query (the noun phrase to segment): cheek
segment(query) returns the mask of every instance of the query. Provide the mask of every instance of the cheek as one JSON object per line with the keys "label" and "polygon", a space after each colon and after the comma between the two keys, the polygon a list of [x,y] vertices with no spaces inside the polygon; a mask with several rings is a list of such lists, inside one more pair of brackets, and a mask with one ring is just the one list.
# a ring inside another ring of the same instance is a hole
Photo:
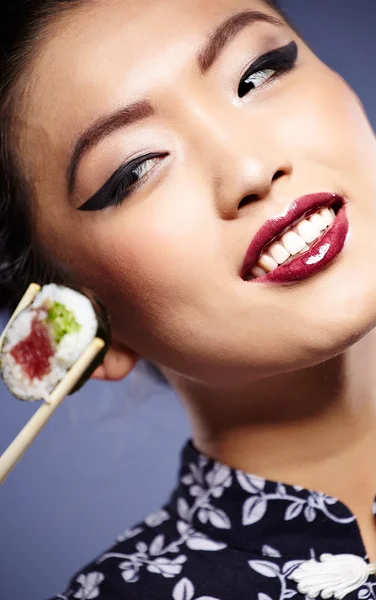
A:
{"label": "cheek", "polygon": [[[84,281],[100,295],[107,306],[117,328],[125,340],[139,350],[147,337],[156,337],[172,336],[181,329],[181,320],[190,321],[195,312],[199,312],[204,302],[208,287],[207,281],[213,270],[214,258],[219,241],[214,218],[209,219],[209,211],[203,211],[202,195],[191,193],[177,199],[169,193],[162,198],[146,198],[143,203],[132,206],[120,206],[109,215],[95,215],[95,225],[85,227],[83,234],[70,251],[71,256],[81,256],[80,261],[73,259],[74,270],[78,280]],[[68,255],[63,249],[65,261]]]}
{"label": "cheek", "polygon": [[291,146],[296,153],[296,162],[301,165],[305,161],[310,164],[311,174],[315,164],[333,170],[346,176],[349,172],[355,177],[367,170],[370,176],[375,173],[376,149],[375,136],[360,101],[354,92],[342,78],[320,62],[318,67],[309,74],[306,81],[294,93],[292,104],[296,110],[286,119],[281,119],[281,134],[286,139],[291,141]]}

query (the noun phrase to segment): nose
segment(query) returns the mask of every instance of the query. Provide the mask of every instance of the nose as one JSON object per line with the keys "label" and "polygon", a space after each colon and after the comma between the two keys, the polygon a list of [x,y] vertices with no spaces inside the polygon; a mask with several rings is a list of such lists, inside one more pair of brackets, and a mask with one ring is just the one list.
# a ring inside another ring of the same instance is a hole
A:
{"label": "nose", "polygon": [[273,125],[267,126],[263,123],[255,123],[253,119],[243,114],[241,120],[233,118],[231,123],[224,121],[220,123],[205,119],[205,128],[200,130],[200,135],[205,137],[205,151],[201,157],[203,168],[207,169],[212,175],[211,179],[215,188],[214,192],[215,196],[216,208],[221,218],[227,220],[236,218],[247,209],[246,207],[255,202],[278,197],[281,186],[290,179],[293,171],[292,161],[288,156],[288,141],[280,139]]}

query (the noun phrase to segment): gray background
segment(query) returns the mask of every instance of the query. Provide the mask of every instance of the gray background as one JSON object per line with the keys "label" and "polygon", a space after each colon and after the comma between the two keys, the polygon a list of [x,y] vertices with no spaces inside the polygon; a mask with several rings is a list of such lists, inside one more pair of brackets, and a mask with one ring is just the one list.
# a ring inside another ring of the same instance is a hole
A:
{"label": "gray background", "polygon": [[[189,428],[178,398],[172,391],[146,378],[140,368],[124,382],[112,384],[89,382],[82,391],[66,400],[0,490],[0,600],[42,600],[63,590],[70,575],[112,543],[118,534],[144,517],[165,501],[175,482],[180,448],[189,435]],[[376,121],[376,76],[374,63],[376,55],[376,0],[285,0],[284,6],[315,51],[346,78],[360,96],[374,126]],[[2,452],[35,410],[35,406],[13,400],[0,381],[0,452]]]}

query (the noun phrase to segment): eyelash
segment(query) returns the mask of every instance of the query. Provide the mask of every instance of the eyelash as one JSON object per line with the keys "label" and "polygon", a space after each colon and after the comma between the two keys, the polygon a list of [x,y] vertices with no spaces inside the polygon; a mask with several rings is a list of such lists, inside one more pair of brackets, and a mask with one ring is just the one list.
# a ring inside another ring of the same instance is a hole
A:
{"label": "eyelash", "polygon": [[273,50],[259,57],[248,69],[242,77],[238,87],[238,96],[242,99],[250,90],[255,89],[260,86],[251,81],[252,77],[257,80],[261,81],[261,86],[263,83],[263,74],[267,81],[277,77],[292,70],[295,66],[298,55],[298,48],[296,43],[293,41],[282,47]]}
{"label": "eyelash", "polygon": [[[77,210],[90,211],[102,210],[111,206],[118,206],[140,186],[147,177],[152,167],[142,176],[142,171],[148,163],[164,158],[168,154],[153,153],[145,156],[139,157],[120,167],[100,190]],[[293,41],[286,45],[273,50],[261,56],[253,62],[242,77],[238,87],[238,95],[241,99],[252,90],[257,88],[287,72],[291,71],[295,66],[298,55],[297,44]],[[138,180],[134,178],[134,174],[138,175],[141,170],[141,175]]]}
{"label": "eyelash", "polygon": [[168,153],[151,153],[151,154],[136,158],[118,169],[99,191],[81,206],[78,210],[85,211],[91,211],[102,210],[111,206],[117,206],[139,186],[140,182],[148,177],[148,172],[138,180],[134,181],[134,175],[143,170],[148,163],[154,161],[162,159]]}

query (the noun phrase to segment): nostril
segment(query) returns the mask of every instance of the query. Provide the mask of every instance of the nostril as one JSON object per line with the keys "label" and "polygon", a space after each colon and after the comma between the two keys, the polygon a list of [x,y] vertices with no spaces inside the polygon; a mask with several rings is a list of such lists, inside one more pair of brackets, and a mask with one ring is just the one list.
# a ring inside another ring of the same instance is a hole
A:
{"label": "nostril", "polygon": [[252,202],[259,200],[259,196],[256,194],[252,194],[245,196],[241,201],[238,208],[241,208],[246,205]]}
{"label": "nostril", "polygon": [[282,170],[278,170],[274,175],[272,179],[272,182],[276,181],[276,180],[285,175],[285,172]]}

